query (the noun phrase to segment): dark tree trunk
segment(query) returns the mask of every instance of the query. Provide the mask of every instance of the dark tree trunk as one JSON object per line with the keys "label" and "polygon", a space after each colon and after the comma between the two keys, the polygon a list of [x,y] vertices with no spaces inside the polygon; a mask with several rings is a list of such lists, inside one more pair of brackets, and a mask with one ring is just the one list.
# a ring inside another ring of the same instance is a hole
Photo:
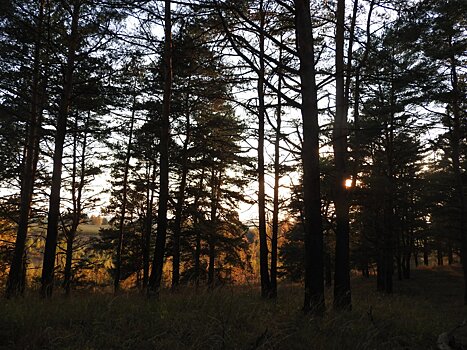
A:
{"label": "dark tree trunk", "polygon": [[53,168],[47,227],[47,231],[43,262],[41,281],[41,296],[48,298],[52,296],[54,277],[55,259],[57,243],[58,229],[58,225],[60,213],[60,198],[62,167],[62,160],[68,115],[70,110],[73,82],[73,76],[78,39],[79,34],[78,29],[81,3],[78,2],[73,5],[71,14],[72,18],[70,35],[69,37],[67,58],[63,83],[63,89],[60,100],[56,128],[54,153],[53,154]]}
{"label": "dark tree trunk", "polygon": [[211,171],[211,201],[210,220],[210,224],[208,237],[209,253],[208,280],[208,285],[211,289],[215,284],[215,265],[216,251],[215,249],[218,225],[218,207],[220,191],[221,181],[221,175],[216,173],[214,167]]}
{"label": "dark tree trunk", "polygon": [[438,266],[443,266],[443,253],[440,247],[439,249],[438,247],[437,252],[437,262]]}
{"label": "dark tree trunk", "polygon": [[[275,140],[274,147],[274,183],[273,206],[272,228],[271,249],[271,264],[270,271],[271,283],[270,298],[277,298],[277,262],[278,246],[279,224],[279,191],[280,169],[280,148],[282,113],[282,100],[281,96],[282,84],[282,71],[280,67],[278,67],[278,90],[277,97],[276,120]],[[279,62],[282,63],[282,45],[279,48]],[[283,40],[281,35],[281,45]]]}
{"label": "dark tree trunk", "polygon": [[425,239],[423,243],[423,257],[424,265],[427,266],[429,265],[429,249],[427,240]]}
{"label": "dark tree trunk", "polygon": [[452,244],[449,240],[448,245],[447,251],[448,259],[448,264],[451,265],[454,263],[453,251]]}
{"label": "dark tree trunk", "polygon": [[180,274],[180,239],[183,209],[185,198],[185,190],[187,181],[188,169],[188,145],[190,141],[191,126],[190,125],[190,116],[188,111],[186,118],[186,137],[183,145],[182,158],[182,171],[175,211],[175,215],[173,237],[173,263],[172,284],[172,288],[176,288],[179,284]]}
{"label": "dark tree trunk", "polygon": [[329,288],[332,286],[332,271],[331,254],[328,252],[326,252],[325,255],[324,267],[325,271],[325,285],[328,289]]}
{"label": "dark tree trunk", "polygon": [[260,6],[259,13],[260,19],[259,42],[259,66],[257,90],[258,92],[258,147],[257,151],[258,155],[258,194],[259,226],[260,264],[261,296],[264,298],[269,297],[271,286],[269,274],[269,255],[267,239],[266,221],[265,184],[265,167],[264,154],[265,120],[264,84],[264,76],[265,72],[264,61],[264,20],[263,1],[260,0]]}
{"label": "dark tree trunk", "polygon": [[317,88],[315,78],[315,68],[314,41],[312,33],[312,26],[309,0],[295,0],[295,28],[297,40],[297,47],[300,64],[301,96],[302,97],[301,110],[303,125],[303,142],[302,149],[305,226],[305,293],[303,309],[305,313],[313,310],[317,315],[323,313],[325,308],[324,291],[323,250],[323,237],[321,211],[319,154],[319,128],[318,119]]}
{"label": "dark tree trunk", "polygon": [[136,79],[133,94],[132,108],[132,112],[130,122],[130,126],[129,135],[125,159],[123,179],[122,197],[121,210],[121,214],[119,222],[119,233],[117,245],[116,258],[115,270],[114,279],[114,293],[118,293],[120,286],[121,271],[122,259],[123,243],[124,239],[125,221],[127,202],[128,182],[128,177],[130,166],[132,147],[133,132],[136,112]]}
{"label": "dark tree trunk", "polygon": [[344,42],[345,20],[345,0],[338,0],[337,5],[336,48],[336,112],[334,124],[333,137],[334,158],[336,175],[336,192],[335,197],[336,219],[337,223],[336,228],[335,276],[334,281],[334,307],[337,309],[351,309],[350,271],[349,260],[349,201],[346,188],[347,168],[347,138],[348,134],[347,117],[347,111],[345,98],[344,79]]}
{"label": "dark tree trunk", "polygon": [[406,279],[410,279],[411,268],[410,265],[411,255],[410,250],[406,255],[403,262],[403,277]]}
{"label": "dark tree trunk", "polygon": [[162,277],[165,249],[167,225],[167,216],[169,192],[169,149],[170,127],[169,116],[170,118],[170,105],[172,90],[172,37],[171,32],[172,28],[171,19],[171,0],[165,0],[164,20],[165,28],[164,53],[164,80],[163,107],[161,125],[160,152],[160,178],[159,201],[157,222],[156,243],[152,269],[148,289],[148,295],[152,295],[159,296]]}
{"label": "dark tree trunk", "polygon": [[215,253],[216,255],[215,248],[215,244],[214,239],[213,237],[209,237],[209,244],[208,242],[209,250],[209,257],[208,274],[208,278],[207,283],[209,287],[209,288],[213,288],[215,283]]}
{"label": "dark tree trunk", "polygon": [[69,295],[71,290],[72,267],[73,251],[73,246],[77,230],[80,223],[82,212],[82,192],[84,187],[85,175],[87,139],[87,134],[88,124],[90,117],[90,112],[89,112],[84,126],[82,148],[81,147],[80,169],[80,177],[77,182],[77,149],[78,119],[76,119],[74,133],[73,158],[72,181],[72,192],[73,214],[71,227],[66,234],[67,235],[66,240],[67,241],[66,248],[66,259],[64,273],[64,280],[63,285],[66,295]]}
{"label": "dark tree trunk", "polygon": [[[193,279],[196,287],[200,286],[199,285],[200,273],[200,268],[201,246],[201,233],[199,225],[199,218],[197,214],[195,214],[194,222],[195,234],[196,234],[195,241],[194,267],[194,274]],[[201,197],[201,192],[204,186],[205,169],[203,168],[201,172],[201,175],[198,190],[198,194],[195,198],[193,206],[196,212],[198,210],[198,204]]]}
{"label": "dark tree trunk", "polygon": [[28,123],[26,141],[22,163],[21,190],[20,195],[19,218],[14,252],[9,272],[6,288],[6,297],[13,297],[22,294],[24,287],[25,276],[26,270],[24,264],[25,249],[34,184],[36,173],[36,167],[39,151],[39,143],[42,114],[42,103],[40,82],[41,78],[40,68],[41,64],[42,40],[45,1],[40,1],[36,32],[35,31],[34,56],[31,97],[31,107]]}
{"label": "dark tree trunk", "polygon": [[143,266],[142,289],[144,290],[147,288],[149,279],[150,263],[150,247],[152,230],[153,218],[153,208],[155,188],[156,169],[156,164],[152,164],[152,173],[149,179],[148,177],[147,198],[147,209],[145,227],[143,238]]}

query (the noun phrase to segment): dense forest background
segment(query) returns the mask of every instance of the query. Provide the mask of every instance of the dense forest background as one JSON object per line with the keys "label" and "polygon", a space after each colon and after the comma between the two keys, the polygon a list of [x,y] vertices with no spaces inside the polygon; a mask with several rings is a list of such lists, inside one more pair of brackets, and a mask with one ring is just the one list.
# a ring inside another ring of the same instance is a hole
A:
{"label": "dense forest background", "polygon": [[461,258],[467,250],[466,205],[467,164],[466,1],[458,0],[386,1],[382,0],[326,1],[243,1],[7,0],[0,2],[0,239],[0,281],[7,298],[24,294],[26,289],[40,289],[42,297],[88,288],[102,290],[139,289],[150,297],[159,295],[162,285],[176,290],[182,286],[213,288],[224,284],[260,285],[262,298],[277,298],[279,281],[305,282],[303,310],[321,314],[325,307],[325,286],[333,287],[335,309],[352,308],[351,275],[376,276],[376,289],[391,295],[394,280],[410,279],[414,266],[462,263],[465,282],[467,262]]}

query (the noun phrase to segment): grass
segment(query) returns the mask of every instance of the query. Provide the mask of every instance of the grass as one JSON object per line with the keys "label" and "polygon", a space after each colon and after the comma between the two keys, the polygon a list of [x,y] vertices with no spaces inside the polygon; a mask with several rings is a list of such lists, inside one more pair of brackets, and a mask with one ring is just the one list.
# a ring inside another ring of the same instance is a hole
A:
{"label": "grass", "polygon": [[[460,267],[445,268],[415,270],[411,280],[395,281],[395,294],[389,297],[374,292],[374,280],[353,279],[353,310],[349,312],[335,312],[330,308],[322,319],[303,315],[300,310],[303,292],[300,286],[281,285],[277,302],[260,300],[257,289],[242,287],[226,287],[210,292],[195,292],[189,289],[174,293],[164,292],[158,302],[134,293],[123,294],[116,297],[108,294],[77,292],[69,299],[58,295],[51,300],[42,300],[34,295],[14,300],[3,300],[0,306],[0,349],[246,349],[436,349],[436,340],[439,334],[453,328],[465,318],[466,310],[462,303],[463,283]],[[462,338],[467,335],[465,329],[460,329],[455,335]]]}

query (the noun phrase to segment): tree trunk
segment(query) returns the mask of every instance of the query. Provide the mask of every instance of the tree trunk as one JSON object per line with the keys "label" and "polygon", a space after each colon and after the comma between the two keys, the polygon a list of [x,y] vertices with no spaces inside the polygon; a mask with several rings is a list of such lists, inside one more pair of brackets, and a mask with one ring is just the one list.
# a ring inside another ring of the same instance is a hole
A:
{"label": "tree trunk", "polygon": [[259,11],[260,19],[259,42],[259,66],[257,90],[258,94],[258,147],[257,151],[258,155],[258,195],[259,225],[260,263],[261,296],[264,298],[269,297],[271,286],[269,274],[269,255],[267,239],[266,221],[265,184],[265,172],[264,149],[265,125],[264,80],[265,69],[264,64],[264,27],[265,17],[263,9],[263,1],[260,0],[260,7]]}
{"label": "tree trunk", "polygon": [[64,280],[63,285],[66,295],[69,295],[71,290],[72,266],[73,250],[73,246],[77,230],[80,223],[82,212],[82,192],[84,187],[85,175],[85,166],[87,142],[87,134],[88,124],[90,117],[90,111],[88,114],[84,127],[84,131],[80,162],[80,177],[77,182],[77,149],[78,119],[76,119],[74,133],[73,158],[72,181],[72,194],[73,212],[72,223],[70,228],[67,233],[66,258],[64,273]]}
{"label": "tree trunk", "polygon": [[45,1],[41,0],[40,4],[35,35],[33,72],[31,94],[31,109],[28,122],[26,142],[22,162],[21,190],[20,196],[19,219],[14,251],[7,282],[6,289],[6,297],[13,297],[22,294],[24,287],[25,276],[22,275],[26,272],[24,262],[25,250],[33,190],[39,151],[39,143],[42,114],[42,103],[40,82],[41,78],[40,68],[41,64],[42,40]]}
{"label": "tree trunk", "polygon": [[334,158],[336,177],[336,191],[334,204],[336,209],[336,240],[335,263],[334,296],[334,307],[337,309],[351,309],[350,271],[349,260],[349,201],[346,188],[347,168],[347,139],[348,135],[347,118],[347,111],[345,98],[344,81],[344,42],[345,20],[345,0],[338,0],[337,5],[336,48],[336,112],[334,124],[333,137]]}
{"label": "tree trunk", "polygon": [[448,264],[451,265],[454,263],[453,250],[452,246],[452,242],[450,240],[448,243],[447,253],[448,255]]}
{"label": "tree trunk", "polygon": [[122,194],[121,213],[119,223],[119,232],[116,255],[116,259],[114,279],[114,293],[118,292],[120,287],[122,256],[124,236],[124,228],[126,211],[127,203],[128,181],[128,177],[130,165],[132,145],[133,133],[136,111],[136,78],[133,92],[132,111],[130,122],[130,126],[129,135],[125,159],[124,169]]}
{"label": "tree trunk", "polygon": [[[195,214],[194,222],[195,234],[196,234],[195,241],[194,267],[194,274],[193,279],[197,288],[199,286],[200,272],[200,268],[201,246],[201,234],[199,224],[199,217]],[[202,190],[204,185],[204,179],[205,171],[204,167],[201,171],[201,175],[199,184],[198,193],[200,194]],[[198,211],[198,204],[201,197],[200,195],[195,197],[193,206],[196,211]]]}
{"label": "tree trunk", "polygon": [[167,218],[169,191],[169,163],[170,113],[170,109],[172,89],[172,38],[171,31],[172,27],[171,22],[171,0],[165,0],[164,19],[165,29],[164,52],[164,80],[163,107],[161,125],[160,152],[160,178],[159,201],[157,223],[156,244],[148,291],[148,295],[152,294],[158,297],[160,291],[162,276],[165,251],[167,224]]}
{"label": "tree trunk", "polygon": [[332,286],[332,271],[331,254],[328,252],[326,252],[324,256],[325,262],[324,260],[325,278],[325,285],[328,289],[329,288]]}
{"label": "tree trunk", "polygon": [[69,37],[67,58],[63,84],[63,89],[60,100],[57,120],[53,158],[53,171],[47,223],[47,233],[44,254],[41,281],[41,296],[48,298],[52,296],[54,278],[55,258],[57,244],[58,228],[58,224],[60,213],[60,198],[62,167],[62,160],[67,123],[68,116],[71,104],[75,58],[78,42],[78,25],[81,3],[78,2],[73,5],[72,10],[71,32]]}
{"label": "tree trunk", "polygon": [[172,284],[172,288],[176,288],[179,284],[180,274],[180,239],[182,218],[184,201],[185,201],[185,190],[187,181],[188,169],[188,145],[190,141],[191,126],[190,123],[190,115],[187,111],[186,118],[186,137],[184,141],[182,155],[182,171],[175,211],[175,215],[173,235],[173,265]]}
{"label": "tree trunk", "polygon": [[210,220],[210,224],[208,237],[209,253],[208,280],[208,285],[211,289],[215,284],[215,260],[216,254],[215,247],[217,235],[218,225],[218,207],[220,191],[221,183],[221,176],[220,172],[216,177],[216,171],[213,167],[211,170],[211,201]]}
{"label": "tree trunk", "polygon": [[301,111],[303,123],[303,142],[302,149],[305,224],[305,291],[303,312],[313,311],[317,314],[323,313],[325,308],[324,291],[323,250],[323,237],[321,211],[319,154],[319,128],[318,119],[317,88],[315,78],[315,68],[314,41],[312,33],[312,26],[309,0],[295,0],[295,28],[297,40],[297,47],[300,64],[301,96]]}
{"label": "tree trunk", "polygon": [[215,245],[214,238],[210,235],[208,244],[209,248],[209,256],[208,275],[208,279],[207,283],[209,288],[213,288],[215,284]]}
{"label": "tree trunk", "polygon": [[410,279],[411,268],[410,265],[411,255],[410,250],[406,255],[404,259],[403,270],[403,277],[406,279]]}
{"label": "tree trunk", "polygon": [[153,208],[155,188],[156,169],[156,164],[152,164],[152,173],[150,179],[148,179],[147,200],[147,210],[146,217],[145,230],[143,240],[143,268],[142,289],[145,290],[148,286],[150,266],[150,247],[152,230],[153,218]]}
{"label": "tree trunk", "polygon": [[437,252],[437,264],[438,266],[442,266],[443,264],[443,253],[440,247],[439,249],[438,247]]}
{"label": "tree trunk", "polygon": [[427,266],[429,265],[429,252],[428,243],[426,239],[423,242],[423,257],[424,265]]}
{"label": "tree trunk", "polygon": [[[281,99],[282,81],[283,77],[281,68],[278,66],[278,91],[277,96],[276,123],[274,150],[274,183],[273,206],[272,228],[271,249],[271,264],[270,271],[271,283],[270,298],[277,298],[277,262],[278,246],[279,224],[279,191],[280,169],[280,146],[282,114],[282,97]],[[282,44],[279,48],[279,63],[282,63]],[[281,35],[281,45],[283,40]]]}

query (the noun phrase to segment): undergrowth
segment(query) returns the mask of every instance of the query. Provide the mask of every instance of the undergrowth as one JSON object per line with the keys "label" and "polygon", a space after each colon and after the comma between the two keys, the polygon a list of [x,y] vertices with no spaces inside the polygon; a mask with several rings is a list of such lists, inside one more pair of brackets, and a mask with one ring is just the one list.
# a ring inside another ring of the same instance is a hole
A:
{"label": "undergrowth", "polygon": [[[328,310],[322,318],[304,314],[300,311],[303,292],[301,286],[281,285],[277,301],[261,300],[257,289],[242,287],[225,287],[212,291],[194,291],[190,289],[182,289],[175,293],[163,292],[159,300],[149,300],[134,291],[116,296],[105,294],[78,292],[69,298],[57,295],[50,300],[42,300],[35,294],[12,300],[2,300],[0,308],[0,348],[7,349],[246,349],[436,349],[436,340],[439,334],[453,328],[463,320],[465,311],[462,301],[462,278],[455,267],[432,270],[428,269],[415,271],[411,280],[396,282],[394,295],[388,296],[375,292],[374,280],[353,279],[353,311],[339,312],[332,310],[331,300],[327,300]],[[329,298],[333,290],[328,290]]]}

